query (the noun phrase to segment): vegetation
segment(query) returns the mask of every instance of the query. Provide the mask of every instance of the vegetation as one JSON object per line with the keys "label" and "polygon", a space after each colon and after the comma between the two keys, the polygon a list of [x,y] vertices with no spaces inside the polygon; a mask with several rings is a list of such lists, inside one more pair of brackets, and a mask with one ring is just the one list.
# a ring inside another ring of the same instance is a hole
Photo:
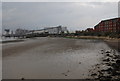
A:
{"label": "vegetation", "polygon": [[96,36],[100,37],[101,36],[113,38],[120,38],[120,32],[98,32],[92,31],[88,32],[84,31],[78,31],[80,32],[76,31],[74,35],[77,36]]}

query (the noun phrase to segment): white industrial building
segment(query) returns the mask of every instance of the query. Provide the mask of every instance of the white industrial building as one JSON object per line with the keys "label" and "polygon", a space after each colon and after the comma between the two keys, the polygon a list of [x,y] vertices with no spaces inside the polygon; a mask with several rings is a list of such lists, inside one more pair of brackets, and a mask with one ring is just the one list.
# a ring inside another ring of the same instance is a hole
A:
{"label": "white industrial building", "polygon": [[33,33],[39,33],[40,34],[41,33],[46,34],[44,33],[52,34],[56,34],[67,33],[68,29],[67,31],[67,27],[58,26],[56,27],[47,27],[43,29],[39,30],[34,30]]}
{"label": "white industrial building", "polygon": [[29,31],[24,29],[16,29],[15,34],[16,36],[20,36],[25,35],[28,33],[29,33]]}

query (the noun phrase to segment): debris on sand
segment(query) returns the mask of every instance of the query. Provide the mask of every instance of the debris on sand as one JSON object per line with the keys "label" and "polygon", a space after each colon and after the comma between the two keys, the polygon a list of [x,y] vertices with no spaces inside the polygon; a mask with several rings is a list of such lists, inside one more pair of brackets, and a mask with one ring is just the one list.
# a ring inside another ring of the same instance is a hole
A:
{"label": "debris on sand", "polygon": [[106,53],[112,53],[110,51],[106,51]]}
{"label": "debris on sand", "polygon": [[66,71],[68,72],[62,73],[62,75],[67,76],[69,75],[67,74],[71,71],[69,70]]}
{"label": "debris on sand", "polygon": [[23,78],[21,78],[21,80],[26,80]]}
{"label": "debris on sand", "polygon": [[78,63],[81,64],[81,62]]}

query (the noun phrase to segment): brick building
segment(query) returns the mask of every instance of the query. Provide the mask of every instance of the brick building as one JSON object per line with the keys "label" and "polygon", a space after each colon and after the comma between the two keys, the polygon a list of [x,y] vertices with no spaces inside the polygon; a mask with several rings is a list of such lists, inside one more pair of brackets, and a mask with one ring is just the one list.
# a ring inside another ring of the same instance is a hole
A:
{"label": "brick building", "polygon": [[97,24],[94,28],[95,31],[98,32],[116,32],[120,31],[120,18],[116,18],[112,19],[104,20]]}

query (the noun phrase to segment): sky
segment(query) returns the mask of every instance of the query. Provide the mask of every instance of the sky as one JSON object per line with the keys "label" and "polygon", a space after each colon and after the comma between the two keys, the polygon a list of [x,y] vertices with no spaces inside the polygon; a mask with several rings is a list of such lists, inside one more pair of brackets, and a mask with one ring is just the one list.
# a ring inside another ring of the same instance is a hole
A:
{"label": "sky", "polygon": [[120,0],[2,0],[0,1],[7,2],[118,2]]}
{"label": "sky", "polygon": [[[72,2],[74,0],[70,0],[71,2],[63,2],[47,2],[49,0],[45,0],[46,2],[18,2],[18,0],[10,0],[10,1],[12,2],[8,2],[9,0],[5,0],[2,4],[2,28],[3,30],[7,28],[14,30],[18,28],[20,28],[32,30],[35,29],[33,30],[41,29],[45,27],[52,27],[60,25],[65,26],[71,31],[79,30],[83,30],[90,27],[91,28],[92,26],[92,28],[102,20],[111,19],[109,18],[114,18],[118,17],[118,0],[114,0],[115,2],[112,0],[104,0],[104,2],[96,2],[77,2],[79,0],[77,0],[74,2]],[[30,0],[32,1],[34,0]],[[55,0],[51,0],[53,1]]]}

